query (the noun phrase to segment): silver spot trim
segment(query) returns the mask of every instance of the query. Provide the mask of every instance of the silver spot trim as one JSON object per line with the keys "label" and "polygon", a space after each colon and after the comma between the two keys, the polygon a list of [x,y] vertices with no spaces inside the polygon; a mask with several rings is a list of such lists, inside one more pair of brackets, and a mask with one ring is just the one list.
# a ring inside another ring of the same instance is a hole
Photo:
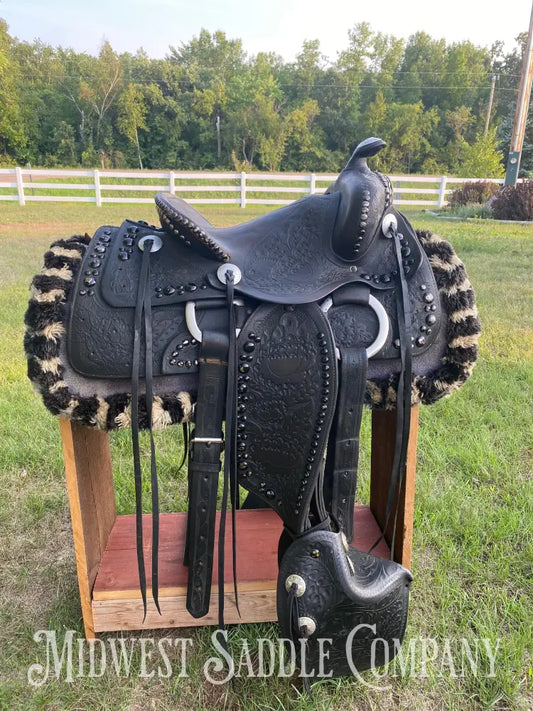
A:
{"label": "silver spot trim", "polygon": [[139,240],[138,244],[138,248],[144,252],[144,245],[146,241],[151,240],[152,242],[150,252],[152,253],[160,250],[163,246],[163,242],[161,238],[157,235],[145,235]]}
{"label": "silver spot trim", "polygon": [[300,576],[296,574],[292,574],[287,577],[285,582],[285,586],[288,593],[294,583],[297,587],[296,592],[296,597],[301,597],[305,592],[306,588],[306,584],[304,579]]}
{"label": "silver spot trim", "polygon": [[311,618],[306,616],[298,617],[298,625],[300,629],[305,627],[308,637],[314,634],[316,630],[316,622]]}
{"label": "silver spot trim", "polygon": [[226,275],[228,272],[233,274],[234,278],[234,284],[238,284],[242,278],[242,273],[239,267],[231,263],[226,263],[217,268],[217,277],[221,283],[226,284]]}

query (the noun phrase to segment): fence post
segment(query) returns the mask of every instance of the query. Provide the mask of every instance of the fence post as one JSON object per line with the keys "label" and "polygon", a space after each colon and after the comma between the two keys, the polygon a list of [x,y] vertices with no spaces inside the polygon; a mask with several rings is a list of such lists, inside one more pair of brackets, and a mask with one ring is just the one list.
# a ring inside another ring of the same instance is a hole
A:
{"label": "fence post", "polygon": [[100,184],[100,175],[99,170],[95,169],[93,172],[94,178],[94,184],[96,203],[97,207],[102,207],[101,189]]}
{"label": "fence post", "polygon": [[311,173],[310,178],[310,194],[314,194],[316,191],[316,177],[315,173]]}
{"label": "fence post", "polygon": [[245,209],[246,205],[246,174],[243,170],[240,175],[240,207]]}
{"label": "fence post", "polygon": [[170,171],[169,176],[169,192],[174,195],[175,193],[175,175],[174,171]]}
{"label": "fence post", "polygon": [[17,188],[18,192],[19,205],[24,206],[25,204],[25,198],[24,191],[23,178],[21,168],[17,166],[15,169],[16,175]]}
{"label": "fence post", "polygon": [[401,199],[401,180],[397,180],[396,185],[396,195],[393,194],[393,197],[398,197],[396,198]]}
{"label": "fence post", "polygon": [[445,189],[446,191],[447,177],[442,175],[441,180],[439,194],[439,198],[438,207],[441,208],[443,207],[446,199],[446,196]]}

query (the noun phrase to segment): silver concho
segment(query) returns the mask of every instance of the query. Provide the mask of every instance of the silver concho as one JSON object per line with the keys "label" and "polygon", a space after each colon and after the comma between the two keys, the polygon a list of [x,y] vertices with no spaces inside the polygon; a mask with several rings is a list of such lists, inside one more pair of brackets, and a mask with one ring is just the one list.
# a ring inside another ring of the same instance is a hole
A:
{"label": "silver concho", "polygon": [[391,228],[395,232],[397,231],[398,227],[396,216],[392,213],[387,213],[384,217],[382,221],[381,228],[384,236],[391,239]]}
{"label": "silver concho", "polygon": [[140,250],[144,252],[144,244],[151,239],[152,243],[150,253],[155,252],[160,250],[163,246],[163,242],[161,238],[157,235],[153,234],[154,235],[146,235],[142,237],[139,241],[137,245]]}
{"label": "silver concho", "polygon": [[217,270],[217,277],[221,283],[226,284],[226,273],[232,273],[234,277],[233,283],[237,284],[241,281],[242,275],[240,268],[238,266],[231,263],[225,263],[220,266]]}
{"label": "silver concho", "polygon": [[287,577],[285,582],[285,586],[288,593],[294,583],[297,587],[295,595],[300,598],[305,592],[306,588],[306,584],[304,579],[300,576],[296,574],[292,574]]}
{"label": "silver concho", "polygon": [[307,636],[310,636],[314,634],[316,630],[316,622],[311,618],[306,616],[298,617],[298,626],[301,630],[304,626],[306,628]]}

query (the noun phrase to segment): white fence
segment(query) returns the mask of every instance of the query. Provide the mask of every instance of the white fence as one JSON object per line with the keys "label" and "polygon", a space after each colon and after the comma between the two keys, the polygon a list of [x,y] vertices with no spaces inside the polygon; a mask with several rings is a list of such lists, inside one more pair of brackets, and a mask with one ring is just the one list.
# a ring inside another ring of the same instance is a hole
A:
{"label": "white fence", "polygon": [[[202,172],[155,171],[117,171],[38,169],[16,167],[0,169],[0,201],[17,201],[21,206],[31,201],[54,202],[92,202],[99,206],[105,203],[152,203],[153,197],[143,197],[144,193],[168,192],[181,195],[187,202],[203,204],[236,204],[243,208],[250,204],[284,205],[306,194],[322,193],[338,175],[317,174]],[[449,194],[466,181],[489,180],[496,183],[503,183],[502,179],[456,178],[444,176],[427,176],[391,175],[395,204],[442,207],[447,204]]]}

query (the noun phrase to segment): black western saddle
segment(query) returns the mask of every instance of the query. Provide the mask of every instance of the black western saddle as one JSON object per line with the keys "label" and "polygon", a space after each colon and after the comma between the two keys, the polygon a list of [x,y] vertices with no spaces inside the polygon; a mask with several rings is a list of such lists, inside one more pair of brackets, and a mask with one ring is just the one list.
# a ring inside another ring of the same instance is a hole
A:
{"label": "black western saddle", "polygon": [[[392,656],[404,634],[411,573],[399,564],[351,548],[356,490],[359,434],[363,404],[397,409],[397,435],[388,514],[405,469],[411,403],[432,403],[459,387],[469,376],[476,358],[479,327],[472,290],[463,266],[448,243],[429,233],[415,233],[407,219],[393,208],[390,179],[369,169],[366,161],[386,144],[372,137],[358,145],[346,167],[324,195],[313,195],[245,224],[217,230],[186,202],[168,193],[155,196],[162,227],[127,220],[119,227],[100,227],[92,239],[77,237],[55,243],[45,257],[45,269],[33,281],[25,344],[29,374],[52,412],[104,430],[131,424],[137,501],[137,537],[140,586],[145,606],[147,584],[144,570],[139,429],[193,421],[189,461],[189,503],[185,563],[189,568],[187,608],[195,618],[206,614],[209,606],[221,453],[225,448],[219,566],[223,566],[225,513],[230,499],[235,512],[240,485],[249,492],[245,505],[269,505],[281,518],[285,527],[279,544],[278,615],[284,637],[305,638],[310,664],[318,660],[320,638],[332,639],[330,665],[335,676],[353,673],[344,648],[351,630],[352,659],[359,671],[370,666],[372,639],[384,638]],[[155,452],[152,439],[151,474],[153,537],[151,587],[158,605],[158,497]],[[224,586],[220,586],[221,624]]]}

